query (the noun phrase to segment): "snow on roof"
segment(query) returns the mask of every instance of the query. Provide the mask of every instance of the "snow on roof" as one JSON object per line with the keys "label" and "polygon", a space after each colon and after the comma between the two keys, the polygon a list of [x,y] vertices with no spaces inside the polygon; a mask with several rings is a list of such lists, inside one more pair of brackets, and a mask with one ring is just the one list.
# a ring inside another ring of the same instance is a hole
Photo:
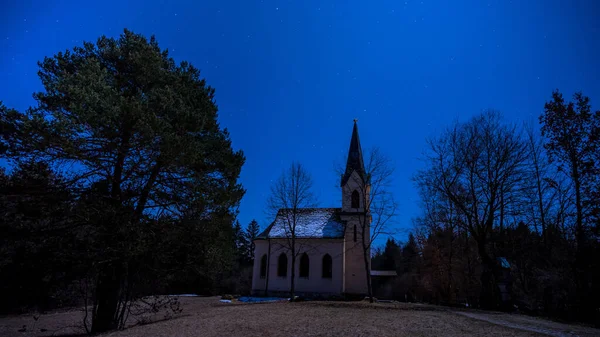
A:
{"label": "snow on roof", "polygon": [[[338,212],[342,209],[336,208],[305,208],[297,210],[296,221],[295,234],[297,238],[342,238],[344,233],[344,225],[339,218]],[[292,219],[292,211],[287,209],[280,209],[274,221],[261,236],[271,238],[284,238],[291,235]]]}
{"label": "snow on roof", "polygon": [[397,272],[396,271],[380,270],[371,270],[371,276],[397,276]]}

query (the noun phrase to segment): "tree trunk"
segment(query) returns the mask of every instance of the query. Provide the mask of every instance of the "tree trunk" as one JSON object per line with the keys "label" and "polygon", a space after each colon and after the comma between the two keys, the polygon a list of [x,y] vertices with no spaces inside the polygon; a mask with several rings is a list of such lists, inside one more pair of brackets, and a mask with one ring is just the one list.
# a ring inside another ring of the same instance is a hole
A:
{"label": "tree trunk", "polygon": [[450,229],[450,240],[448,258],[448,284],[449,282],[448,289],[448,303],[454,304],[454,300],[455,300],[454,296],[453,281],[453,273],[452,269],[453,251],[454,231],[452,227]]}
{"label": "tree trunk", "polygon": [[496,309],[499,302],[498,295],[499,297],[499,291],[497,281],[495,275],[495,263],[491,257],[488,254],[485,247],[486,243],[486,239],[477,238],[478,252],[482,262],[483,270],[481,276],[481,291],[480,300],[481,306],[485,309]]}
{"label": "tree trunk", "polygon": [[540,219],[542,230],[542,236],[543,244],[547,246],[547,238],[546,219],[544,205],[543,200],[543,196],[541,182],[541,177],[538,166],[536,161],[536,168],[535,166],[536,174],[536,178],[538,197],[538,206],[540,209]]}
{"label": "tree trunk", "polygon": [[505,188],[501,187],[500,198],[500,217],[499,224],[500,234],[503,235],[504,231],[504,216],[505,212],[504,193],[504,189]]}
{"label": "tree trunk", "polygon": [[291,278],[290,293],[290,297],[291,295],[290,301],[294,302],[295,292],[295,265],[296,259],[295,244],[295,240],[294,233],[292,233],[292,242],[291,247],[292,245],[292,249],[291,260],[292,258],[291,265]]}
{"label": "tree trunk", "polygon": [[370,271],[369,261],[370,247],[370,242],[366,243],[367,226],[366,226],[368,219],[366,213],[361,227],[361,239],[363,254],[365,268],[365,272],[367,284],[368,295],[370,303],[373,303],[374,301]]}
{"label": "tree trunk", "polygon": [[124,274],[124,268],[120,261],[115,261],[107,264],[100,272],[98,286],[96,290],[97,306],[92,325],[92,333],[101,333],[118,328],[117,311],[119,301],[121,281]]}
{"label": "tree trunk", "polygon": [[367,280],[368,295],[370,303],[373,303],[374,301],[371,278],[370,274],[370,270],[368,260],[369,249],[363,245],[363,254],[365,266],[365,269]]}
{"label": "tree trunk", "polygon": [[583,250],[585,235],[583,228],[583,207],[581,197],[581,184],[578,167],[577,165],[574,165],[573,172],[573,178],[575,190],[576,218],[576,234],[577,252],[578,257]]}
{"label": "tree trunk", "polygon": [[583,223],[583,207],[581,197],[581,183],[579,169],[574,161],[572,173],[575,191],[576,221],[575,236],[576,241],[575,262],[575,281],[579,298],[580,307],[580,312],[584,312],[590,309],[593,310],[594,305],[590,305],[590,298],[587,283],[586,267],[586,262],[589,258],[585,253],[585,235]]}

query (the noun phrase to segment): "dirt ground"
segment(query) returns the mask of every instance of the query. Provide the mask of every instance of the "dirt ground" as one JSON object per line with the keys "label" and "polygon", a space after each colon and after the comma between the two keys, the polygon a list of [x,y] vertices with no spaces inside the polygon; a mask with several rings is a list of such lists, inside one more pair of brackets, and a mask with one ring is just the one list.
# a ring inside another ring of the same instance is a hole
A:
{"label": "dirt ground", "polygon": [[[220,303],[218,297],[181,297],[181,301],[184,311],[172,319],[130,327],[122,331],[111,332],[104,336],[272,336],[463,336],[566,336],[600,336],[600,330],[582,326],[561,324],[545,320],[516,315],[475,311],[464,311],[426,305],[399,303],[336,302],[268,303],[258,304]],[[42,315],[36,320],[30,315],[0,317],[0,336],[61,336],[82,332],[81,323],[82,311],[75,310],[64,312]]]}

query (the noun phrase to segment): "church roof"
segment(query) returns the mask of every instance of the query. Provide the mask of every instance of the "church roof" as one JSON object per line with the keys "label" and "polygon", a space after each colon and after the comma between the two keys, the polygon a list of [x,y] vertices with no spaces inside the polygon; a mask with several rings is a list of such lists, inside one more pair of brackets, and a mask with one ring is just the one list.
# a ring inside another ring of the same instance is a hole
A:
{"label": "church roof", "polygon": [[354,125],[350,144],[345,172],[342,177],[341,184],[342,186],[346,184],[351,175],[353,171],[356,171],[361,178],[365,183],[366,177],[366,172],[364,166],[364,162],[359,137],[358,131],[357,120],[354,120]]}
{"label": "church roof", "polygon": [[[298,209],[295,234],[297,238],[342,238],[344,235],[344,225],[340,219],[339,214],[342,208],[303,208]],[[280,209],[273,223],[262,233],[258,237],[259,239],[276,238],[285,238],[290,235],[291,209]]]}

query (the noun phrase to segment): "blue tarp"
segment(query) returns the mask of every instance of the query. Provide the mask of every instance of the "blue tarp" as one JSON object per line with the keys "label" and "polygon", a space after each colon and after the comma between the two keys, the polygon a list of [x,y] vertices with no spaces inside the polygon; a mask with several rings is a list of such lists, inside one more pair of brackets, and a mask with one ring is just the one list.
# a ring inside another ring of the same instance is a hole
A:
{"label": "blue tarp", "polygon": [[240,302],[251,303],[268,302],[285,301],[289,300],[287,298],[267,297],[241,297],[237,300]]}

